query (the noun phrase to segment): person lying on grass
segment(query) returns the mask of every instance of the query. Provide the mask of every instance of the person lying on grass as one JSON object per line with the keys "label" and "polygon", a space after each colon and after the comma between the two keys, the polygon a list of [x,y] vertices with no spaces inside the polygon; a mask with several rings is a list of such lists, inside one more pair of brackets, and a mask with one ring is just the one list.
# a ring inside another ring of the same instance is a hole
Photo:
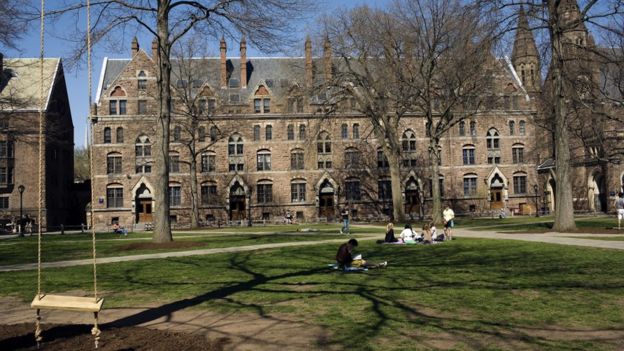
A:
{"label": "person lying on grass", "polygon": [[387,265],[387,261],[377,264],[360,259],[354,259],[352,255],[353,249],[358,246],[358,241],[355,239],[350,239],[348,242],[341,245],[340,246],[336,255],[336,260],[339,268],[343,269],[351,267],[366,268],[382,268]]}

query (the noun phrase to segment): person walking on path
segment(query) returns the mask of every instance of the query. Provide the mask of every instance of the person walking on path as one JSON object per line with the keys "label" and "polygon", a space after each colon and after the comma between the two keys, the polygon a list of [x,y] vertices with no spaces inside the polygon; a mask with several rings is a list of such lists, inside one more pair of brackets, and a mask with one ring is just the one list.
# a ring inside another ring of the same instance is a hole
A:
{"label": "person walking on path", "polygon": [[448,240],[452,240],[452,233],[454,226],[454,219],[455,215],[453,210],[447,205],[443,212],[444,226],[444,230],[445,238]]}
{"label": "person walking on path", "polygon": [[618,225],[618,229],[621,229],[621,222],[624,217],[624,195],[623,191],[618,193],[618,198],[615,203],[615,205],[617,212]]}
{"label": "person walking on path", "polygon": [[349,209],[350,208],[346,207],[342,210],[341,215],[343,223],[343,226],[340,232],[342,234],[349,234],[350,230],[349,225]]}

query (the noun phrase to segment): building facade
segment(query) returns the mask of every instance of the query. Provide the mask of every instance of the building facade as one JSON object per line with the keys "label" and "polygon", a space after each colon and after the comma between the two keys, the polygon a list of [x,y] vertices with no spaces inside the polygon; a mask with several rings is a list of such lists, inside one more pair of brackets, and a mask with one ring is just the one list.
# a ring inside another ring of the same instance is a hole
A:
{"label": "building facade", "polygon": [[45,133],[43,135],[43,180],[41,190],[38,181],[39,159],[40,59],[6,59],[0,53],[0,220],[3,226],[19,218],[21,209],[22,215],[36,220],[38,213],[38,199],[40,190],[43,196],[42,213],[42,225],[48,229],[57,230],[61,224],[71,223],[70,196],[73,179],[73,126],[62,62],[60,59],[45,58],[43,65],[43,81]]}
{"label": "building facade", "polygon": [[[246,57],[246,42],[240,42],[240,57],[228,57],[226,43],[220,42],[220,57],[189,59],[185,72],[183,59],[173,65],[174,115],[171,126],[169,199],[172,221],[180,226],[189,225],[193,199],[198,198],[201,221],[278,220],[288,211],[301,222],[332,219],[347,205],[355,219],[379,219],[391,213],[390,179],[386,160],[371,132],[370,122],[347,103],[331,118],[325,118],[322,97],[308,93],[306,88],[330,75],[337,64],[328,52],[320,57],[312,57],[311,42],[305,41],[305,57],[282,58]],[[519,213],[534,213],[537,203],[537,166],[534,88],[526,86],[526,78],[534,58],[514,53],[514,58],[493,60],[493,69],[499,89],[496,104],[453,127],[442,141],[442,156],[438,180],[442,186],[443,201],[452,205],[457,212],[481,214],[504,210]],[[103,228],[117,221],[126,226],[139,226],[153,221],[152,150],[156,125],[154,43],[151,55],[141,49],[135,39],[131,45],[131,59],[104,59],[94,111],[95,225]],[[430,211],[432,177],[426,164],[428,139],[423,116],[413,114],[403,118],[400,134],[402,147],[401,186],[407,216],[417,217]],[[191,96],[194,108],[183,108]],[[201,118],[195,109],[205,113],[208,118]]]}

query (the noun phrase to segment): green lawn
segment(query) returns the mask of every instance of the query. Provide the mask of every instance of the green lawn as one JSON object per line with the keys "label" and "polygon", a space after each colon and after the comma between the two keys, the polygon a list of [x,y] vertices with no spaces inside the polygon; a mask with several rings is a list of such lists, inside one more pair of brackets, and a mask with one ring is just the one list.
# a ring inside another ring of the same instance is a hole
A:
{"label": "green lawn", "polygon": [[[319,347],[331,345],[340,349],[375,350],[417,350],[440,349],[475,350],[617,350],[624,344],[621,339],[588,337],[582,333],[587,330],[601,330],[610,333],[624,333],[624,252],[543,244],[489,240],[460,239],[452,242],[430,246],[393,246],[363,242],[357,250],[370,260],[389,260],[388,269],[349,274],[328,270],[325,266],[335,256],[336,246],[327,244],[239,253],[107,264],[98,266],[99,288],[107,300],[105,307],[161,306],[148,315],[152,318],[183,308],[208,309],[219,312],[242,312],[263,315],[286,314],[295,319],[325,327],[331,332],[329,338],[319,341]],[[44,272],[44,290],[48,292],[90,290],[91,269],[84,267],[49,269]],[[36,272],[0,273],[0,295],[13,295],[29,301],[35,292]]]}

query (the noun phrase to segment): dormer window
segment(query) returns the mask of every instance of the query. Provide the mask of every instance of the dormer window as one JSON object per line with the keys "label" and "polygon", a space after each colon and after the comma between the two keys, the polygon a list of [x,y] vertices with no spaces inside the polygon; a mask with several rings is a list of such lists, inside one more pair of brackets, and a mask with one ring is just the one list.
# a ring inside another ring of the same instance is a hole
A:
{"label": "dormer window", "polygon": [[261,85],[256,91],[254,95],[254,113],[271,113],[270,104],[270,96],[269,92],[265,86]]}
{"label": "dormer window", "polygon": [[109,115],[125,115],[127,112],[126,106],[127,107],[126,93],[121,87],[117,86],[113,90],[110,95],[111,98],[109,102]]}

